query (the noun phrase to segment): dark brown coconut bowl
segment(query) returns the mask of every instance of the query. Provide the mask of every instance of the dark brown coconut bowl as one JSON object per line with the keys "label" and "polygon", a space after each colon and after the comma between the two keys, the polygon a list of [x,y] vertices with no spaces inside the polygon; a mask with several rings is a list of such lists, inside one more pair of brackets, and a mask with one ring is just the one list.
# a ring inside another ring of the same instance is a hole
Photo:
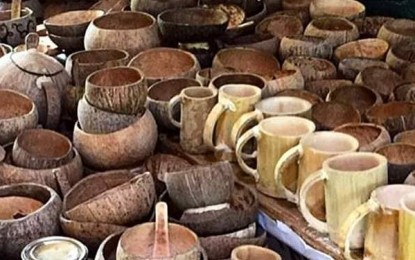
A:
{"label": "dark brown coconut bowl", "polygon": [[156,189],[157,195],[161,195],[165,191],[166,187],[163,180],[165,175],[170,172],[182,171],[192,166],[188,161],[177,156],[172,155],[168,154],[156,154],[147,159],[144,165],[148,171],[152,174]]}
{"label": "dark brown coconut bowl", "polygon": [[415,145],[415,130],[411,130],[407,131],[404,131],[396,135],[393,140],[395,144],[396,143],[403,143],[413,145]]}
{"label": "dark brown coconut bowl", "polygon": [[196,73],[200,68],[199,62],[193,54],[189,52],[173,48],[154,48],[147,50],[140,53],[131,60],[128,66],[138,68],[143,72],[149,86],[157,81],[180,77],[189,78],[194,78]]}
{"label": "dark brown coconut bowl", "polygon": [[72,143],[67,137],[55,131],[44,129],[26,129],[17,137],[13,145],[12,158],[14,163],[22,168],[35,169],[49,169],[58,167],[67,163],[73,159]]}
{"label": "dark brown coconut bowl", "polygon": [[407,43],[415,40],[415,21],[408,19],[394,19],[396,20],[391,20],[384,23],[380,29],[378,33],[377,37],[386,41],[392,46],[398,45],[403,43]]}
{"label": "dark brown coconut bowl", "polygon": [[348,123],[335,128],[334,131],[343,133],[348,134],[356,138],[359,142],[359,151],[366,152],[373,152],[380,147],[391,142],[390,136],[387,130],[382,126],[369,123]]}
{"label": "dark brown coconut bowl", "polygon": [[415,129],[415,104],[407,102],[391,102],[384,104],[379,104],[374,106],[366,112],[366,117],[369,122],[377,124],[382,125],[387,129],[392,137],[398,133],[407,130]]}
{"label": "dark brown coconut bowl", "polygon": [[66,53],[71,53],[85,49],[84,48],[84,36],[60,36],[52,34],[48,34],[51,41],[57,45],[60,50],[65,50]]}
{"label": "dark brown coconut bowl", "polygon": [[203,8],[197,7],[195,8],[186,8],[166,10],[158,15],[157,19],[161,33],[164,39],[169,42],[196,42],[214,39],[224,33],[228,25],[229,19],[228,15],[222,10],[215,8]]}
{"label": "dark brown coconut bowl", "polygon": [[367,16],[369,17],[358,18],[353,20],[353,22],[357,25],[361,38],[376,38],[378,34],[378,32],[383,25],[385,23],[394,19],[394,18],[390,17],[380,16]]}
{"label": "dark brown coconut bowl", "polygon": [[352,80],[354,81],[359,73],[365,69],[369,67],[378,67],[382,68],[387,69],[389,68],[388,64],[383,61],[369,59],[363,58],[346,58],[341,61],[338,65],[338,70],[340,77],[344,78],[345,79]]}
{"label": "dark brown coconut bowl", "polygon": [[317,129],[322,130],[332,130],[337,127],[344,124],[349,123],[360,123],[361,119],[359,112],[354,108],[350,105],[339,103],[332,101],[324,102],[313,105],[312,110],[312,119],[315,124]]}
{"label": "dark brown coconut bowl", "polygon": [[386,57],[386,61],[392,70],[396,71],[400,73],[410,64],[415,62],[415,43],[411,42],[409,43],[408,43],[396,45],[390,48]]}
{"label": "dark brown coconut bowl", "polygon": [[304,29],[302,23],[300,19],[294,16],[284,15],[273,15],[263,20],[256,26],[255,30],[256,34],[265,35],[271,34],[271,35],[275,36],[280,40],[286,36],[292,36],[302,34]]}
{"label": "dark brown coconut bowl", "polygon": [[388,100],[396,86],[400,85],[404,81],[398,74],[391,70],[383,68],[377,67],[368,67],[359,73],[354,82],[357,84],[363,85],[372,89],[380,94],[382,98],[385,102]]}
{"label": "dark brown coconut bowl", "polygon": [[364,117],[366,111],[375,104],[379,104],[383,103],[382,99],[378,93],[371,89],[363,86],[355,85],[345,86],[339,87],[331,91],[327,96],[326,101],[333,101],[350,105],[359,111],[362,118]]}
{"label": "dark brown coconut bowl", "polygon": [[[58,220],[62,205],[59,195],[49,187],[37,184],[25,183],[20,184],[6,185],[0,187],[0,197],[1,199],[0,214],[13,211],[13,218],[0,220],[0,226],[2,241],[0,248],[0,255],[2,259],[13,260],[19,260],[21,251],[26,245],[35,240],[47,236],[58,235],[60,230]],[[22,213],[21,208],[31,208],[30,204],[25,206],[21,200],[19,202],[19,197],[23,197],[34,200],[37,205],[32,212],[28,211]],[[4,202],[7,198],[8,202]],[[14,212],[13,208],[17,209]]]}
{"label": "dark brown coconut bowl", "polygon": [[392,99],[390,100],[401,101],[414,102],[415,100],[415,83],[409,82],[411,83],[404,83],[396,87],[393,91],[393,97],[389,97]]}
{"label": "dark brown coconut bowl", "polygon": [[277,93],[275,96],[287,96],[296,97],[304,99],[308,101],[312,104],[314,105],[315,104],[323,102],[323,99],[322,99],[316,94],[306,90],[302,89],[286,89]]}
{"label": "dark brown coconut bowl", "polygon": [[338,62],[346,58],[364,58],[380,60],[384,60],[389,48],[389,44],[385,41],[381,39],[373,38],[363,39],[346,43],[336,48],[334,52],[334,59]]}
{"label": "dark brown coconut bowl", "polygon": [[269,53],[272,55],[276,55],[278,51],[278,49],[279,41],[277,37],[270,34],[248,34],[250,35],[245,35],[237,37],[225,43],[226,48],[239,47],[244,47],[256,49],[265,52]]}
{"label": "dark brown coconut bowl", "polygon": [[170,172],[165,174],[164,179],[169,195],[178,207],[183,210],[191,208],[199,208],[228,202],[231,197],[234,185],[234,179],[232,167],[229,162],[220,162],[209,165],[201,166],[193,166],[182,171]]}
{"label": "dark brown coconut bowl", "polygon": [[0,108],[0,146],[14,141],[15,138],[25,129],[35,128],[38,123],[38,113],[35,105],[32,100],[28,97],[13,90],[6,89],[4,90],[0,90],[0,104],[2,104]]}
{"label": "dark brown coconut bowl", "polygon": [[[134,224],[144,220],[151,212],[153,204],[156,198],[154,183],[151,174],[148,172],[140,174],[133,170],[119,170],[92,174],[76,184],[65,196],[63,213],[65,217],[73,221],[112,224],[122,226],[126,226]],[[114,211],[115,207],[118,210]]]}
{"label": "dark brown coconut bowl", "polygon": [[325,100],[327,95],[329,92],[334,90],[339,87],[353,85],[353,82],[349,80],[337,79],[328,79],[326,80],[319,80],[307,82],[305,85],[305,89],[316,94]]}
{"label": "dark brown coconut bowl", "polygon": [[169,197],[168,192],[165,192],[160,198],[161,201],[165,201],[169,207],[169,217],[170,221],[181,224],[188,227],[197,233],[201,237],[224,234],[234,232],[242,229],[255,221],[258,209],[258,203],[256,191],[246,185],[236,181],[232,197],[229,203],[229,207],[225,207],[217,210],[213,210],[212,207],[200,208],[196,209],[192,212],[187,212],[185,215],[183,211],[179,210]]}
{"label": "dark brown coconut bowl", "polygon": [[287,70],[292,70],[299,69],[303,76],[305,82],[326,79],[335,79],[337,76],[337,70],[335,66],[328,60],[319,58],[304,56],[291,56],[285,60],[281,68]]}
{"label": "dark brown coconut bowl", "polygon": [[86,30],[90,22],[96,18],[104,15],[104,11],[100,10],[80,10],[76,11],[71,11],[58,14],[54,16],[48,18],[43,22],[50,35],[53,34],[59,36],[73,37],[80,36],[84,36]]}
{"label": "dark brown coconut bowl", "polygon": [[386,145],[376,150],[376,153],[383,155],[387,158],[388,162],[388,184],[402,184],[408,176],[415,168],[415,156],[414,158],[415,150],[415,146],[407,144],[401,143],[395,143]]}
{"label": "dark brown coconut bowl", "polygon": [[280,65],[277,59],[271,55],[267,53],[250,48],[237,47],[235,48],[229,48],[220,50],[216,55],[213,60],[212,64],[212,68],[230,68],[234,69],[239,72],[244,72],[253,73],[261,76],[267,79],[271,79],[275,72],[280,69]]}
{"label": "dark brown coconut bowl", "polygon": [[267,81],[266,83],[265,79],[260,76],[254,74],[248,73],[225,73],[212,78],[212,79],[209,84],[209,87],[218,90],[223,86],[229,84],[246,84],[255,86],[259,88],[263,91],[265,91],[267,86]]}

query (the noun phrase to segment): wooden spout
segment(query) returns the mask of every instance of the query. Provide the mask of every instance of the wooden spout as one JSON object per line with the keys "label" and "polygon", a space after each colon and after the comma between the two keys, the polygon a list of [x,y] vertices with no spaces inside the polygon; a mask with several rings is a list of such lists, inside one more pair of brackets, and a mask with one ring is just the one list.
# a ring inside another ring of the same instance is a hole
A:
{"label": "wooden spout", "polygon": [[20,18],[21,10],[21,0],[12,0],[11,11],[11,19],[13,19]]}
{"label": "wooden spout", "polygon": [[168,227],[168,210],[166,202],[158,202],[155,209],[156,213],[155,232],[154,240],[153,257],[154,258],[172,259],[170,252],[169,234]]}

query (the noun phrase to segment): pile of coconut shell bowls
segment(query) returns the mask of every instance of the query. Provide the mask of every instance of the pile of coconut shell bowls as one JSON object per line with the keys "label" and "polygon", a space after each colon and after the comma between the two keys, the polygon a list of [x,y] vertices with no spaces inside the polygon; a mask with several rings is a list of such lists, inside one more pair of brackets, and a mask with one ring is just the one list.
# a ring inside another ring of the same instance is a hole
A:
{"label": "pile of coconut shell bowls", "polygon": [[98,10],[80,10],[76,11],[72,11],[61,13],[44,20],[44,24],[48,32],[49,37],[61,50],[65,50],[66,53],[72,53],[72,52],[84,49],[84,38],[86,30],[90,22],[96,18],[104,15],[104,11]]}

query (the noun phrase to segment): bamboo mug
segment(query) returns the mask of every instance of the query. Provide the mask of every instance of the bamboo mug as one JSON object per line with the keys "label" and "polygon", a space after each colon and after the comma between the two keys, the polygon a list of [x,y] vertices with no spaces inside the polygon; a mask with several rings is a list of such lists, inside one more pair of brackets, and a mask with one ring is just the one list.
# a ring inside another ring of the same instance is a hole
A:
{"label": "bamboo mug", "polygon": [[[180,144],[184,151],[196,154],[207,152],[208,148],[203,144],[203,132],[205,123],[210,112],[217,102],[217,91],[209,88],[193,87],[189,87],[182,90],[180,95],[176,96],[170,100],[168,107],[168,112],[169,118],[172,124],[180,129]],[[181,105],[181,119],[179,123],[173,116],[174,115],[173,110],[179,102]]]}
{"label": "bamboo mug", "polygon": [[216,152],[222,160],[223,159],[234,160],[234,152],[232,148],[231,132],[233,126],[240,116],[246,113],[254,110],[254,106],[261,98],[261,89],[252,85],[242,84],[228,84],[223,86],[219,89],[218,102],[211,111],[207,119],[204,129],[203,138],[205,144]]}
{"label": "bamboo mug", "polygon": [[403,260],[411,260],[415,259],[415,251],[414,247],[415,243],[415,193],[411,193],[402,198],[400,202],[401,208],[399,215],[399,245],[398,258],[396,259]]}
{"label": "bamboo mug", "polygon": [[265,118],[268,118],[274,116],[298,116],[306,118],[311,119],[311,109],[312,105],[309,101],[296,97],[281,96],[277,97],[273,97],[262,100],[255,105],[255,110],[251,112],[246,113],[239,118],[236,122],[232,129],[231,135],[232,143],[235,146],[238,139],[244,131],[251,125],[256,122],[259,122]]}
{"label": "bamboo mug", "polygon": [[[236,154],[237,160],[243,171],[253,176],[257,183],[257,187],[259,191],[270,196],[284,199],[285,195],[281,186],[274,181],[274,172],[275,166],[280,157],[288,150],[298,144],[301,137],[314,131],[315,127],[314,123],[307,119],[291,116],[282,116],[278,117],[273,117],[265,119],[242,135],[239,139],[236,146]],[[244,160],[242,151],[247,142],[253,138],[257,139],[257,152],[255,154],[257,161],[257,169],[250,168]]]}
{"label": "bamboo mug", "polygon": [[[358,140],[350,135],[342,133],[327,131],[322,131],[309,134],[301,139],[299,145],[295,146],[284,153],[276,165],[274,174],[275,180],[284,190],[288,200],[297,204],[298,198],[299,187],[301,187],[305,179],[310,175],[321,168],[323,163],[326,159],[342,153],[358,151],[359,145]],[[321,216],[325,216],[324,207],[324,189],[321,183],[315,185],[309,195],[307,202],[311,209],[313,215]],[[291,178],[281,178],[286,170],[294,165],[298,165],[298,174],[289,176]]]}
{"label": "bamboo mug", "polygon": [[415,191],[415,186],[399,184],[379,187],[372,192],[369,200],[355,209],[348,217],[341,228],[342,247],[344,243],[344,254],[347,259],[353,259],[350,253],[350,238],[355,226],[367,217],[367,225],[364,243],[364,259],[371,259],[382,260],[397,259],[398,249],[398,241],[399,213],[400,207],[399,203],[404,196]]}
{"label": "bamboo mug", "polygon": [[[306,179],[300,189],[299,195],[300,201],[300,209],[302,214],[308,223],[314,228],[323,233],[329,233],[330,239],[337,244],[341,244],[340,228],[351,212],[369,199],[371,192],[378,187],[387,184],[387,159],[383,156],[375,153],[359,152],[353,152],[335,156],[328,159],[323,162],[322,169],[311,175]],[[312,186],[320,181],[324,181],[326,216],[326,222],[321,221],[312,215],[306,203],[307,198]],[[351,248],[363,248],[363,235],[364,222],[357,225],[350,238],[350,242]]]}

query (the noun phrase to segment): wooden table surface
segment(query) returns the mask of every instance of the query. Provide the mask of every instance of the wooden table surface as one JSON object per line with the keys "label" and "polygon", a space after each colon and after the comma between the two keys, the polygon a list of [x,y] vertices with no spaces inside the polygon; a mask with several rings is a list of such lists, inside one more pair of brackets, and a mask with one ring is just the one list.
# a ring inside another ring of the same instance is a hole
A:
{"label": "wooden table surface", "polygon": [[[273,219],[279,220],[287,225],[309,245],[317,250],[329,255],[335,259],[343,259],[342,250],[338,247],[329,239],[327,235],[321,233],[310,227],[300,213],[296,205],[285,200],[272,198],[258,192],[258,196],[261,209],[264,212]],[[199,155],[192,155],[187,153],[182,150],[178,142],[178,137],[164,134],[160,134],[159,141],[159,151],[179,156],[188,160],[194,164],[208,164],[217,161],[213,154]],[[236,177],[247,184],[254,185],[254,179],[244,174],[238,165],[234,163],[232,163]],[[355,252],[355,258],[361,258],[361,252]]]}

